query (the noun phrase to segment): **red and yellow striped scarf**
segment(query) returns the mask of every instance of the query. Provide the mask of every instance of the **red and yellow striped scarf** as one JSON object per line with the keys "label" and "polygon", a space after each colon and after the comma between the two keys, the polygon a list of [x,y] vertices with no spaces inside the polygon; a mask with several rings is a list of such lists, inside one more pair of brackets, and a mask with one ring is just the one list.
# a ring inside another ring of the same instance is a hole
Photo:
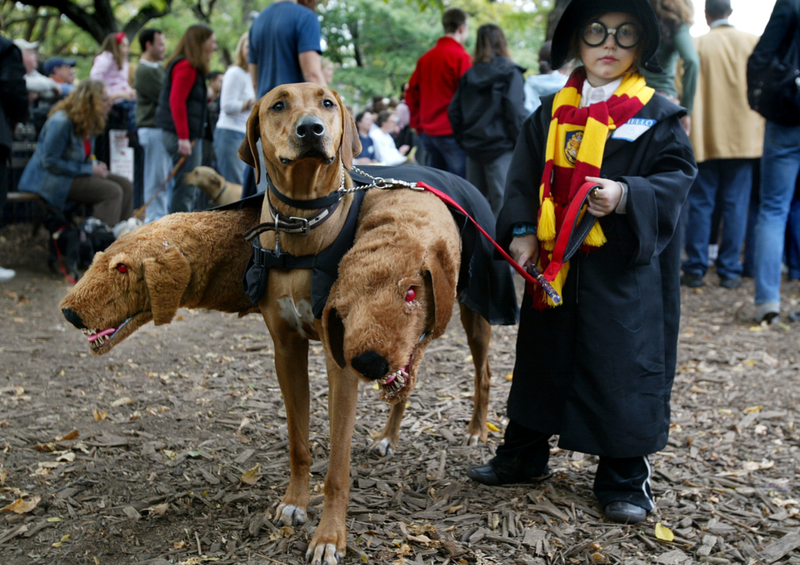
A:
{"label": "red and yellow striped scarf", "polygon": [[[539,198],[540,204],[537,231],[540,247],[539,269],[560,295],[569,269],[569,261],[563,263],[553,256],[556,239],[562,226],[570,230],[574,224],[574,217],[565,221],[567,209],[587,176],[599,177],[607,138],[611,132],[634,116],[653,96],[654,90],[646,86],[644,78],[635,72],[627,73],[609,101],[596,103],[579,109],[583,84],[586,77],[584,68],[578,68],[572,75],[564,88],[555,95],[546,148],[546,161],[540,187]],[[598,222],[583,241],[582,249],[586,251],[602,245],[607,241]],[[558,306],[537,286],[533,293],[535,307]],[[586,213],[586,205],[580,209],[578,220]]]}

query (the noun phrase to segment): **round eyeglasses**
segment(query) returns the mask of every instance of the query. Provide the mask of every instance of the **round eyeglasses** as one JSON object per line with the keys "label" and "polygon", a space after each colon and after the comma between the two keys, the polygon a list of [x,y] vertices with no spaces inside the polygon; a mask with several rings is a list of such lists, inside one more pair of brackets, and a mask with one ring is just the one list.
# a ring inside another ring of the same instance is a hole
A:
{"label": "round eyeglasses", "polygon": [[616,43],[621,48],[626,49],[630,49],[636,46],[639,42],[641,38],[641,33],[639,28],[636,24],[629,22],[624,23],[615,28],[609,28],[603,23],[599,21],[594,21],[585,26],[582,32],[582,39],[585,44],[591,47],[597,47],[603,45],[606,41],[609,35],[613,35]]}

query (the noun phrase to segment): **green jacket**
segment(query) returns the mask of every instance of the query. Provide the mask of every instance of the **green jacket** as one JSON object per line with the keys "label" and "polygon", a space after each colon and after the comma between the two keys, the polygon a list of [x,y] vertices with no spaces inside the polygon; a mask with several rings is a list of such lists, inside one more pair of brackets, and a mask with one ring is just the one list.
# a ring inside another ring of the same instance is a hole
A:
{"label": "green jacket", "polygon": [[135,71],[133,85],[137,92],[135,120],[137,127],[144,127],[155,128],[155,117],[158,100],[166,70],[161,66],[153,67],[141,61],[140,61]]}

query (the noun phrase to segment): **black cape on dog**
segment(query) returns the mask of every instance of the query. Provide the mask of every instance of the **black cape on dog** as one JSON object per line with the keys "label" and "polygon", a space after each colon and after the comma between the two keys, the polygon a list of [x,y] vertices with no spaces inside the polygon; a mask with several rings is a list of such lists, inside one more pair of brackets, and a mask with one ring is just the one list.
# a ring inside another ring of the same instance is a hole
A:
{"label": "black cape on dog", "polygon": [[[505,261],[496,259],[493,247],[460,211],[448,206],[459,229],[462,242],[461,251],[461,265],[457,290],[460,302],[483,317],[492,325],[514,325],[518,319],[516,293],[509,266]],[[258,249],[248,263],[243,282],[245,292],[255,304],[263,294],[270,268],[292,269],[297,268],[312,268],[312,307],[315,317],[320,318],[331,289],[338,275],[338,263],[353,244],[363,192],[357,192],[344,227],[333,244],[316,256],[294,257],[284,253],[279,256]],[[458,176],[428,167],[402,165],[393,167],[365,166],[359,168],[371,176],[414,182],[423,182],[444,192],[466,210],[490,235],[494,236],[495,219],[487,201],[473,185]],[[264,194],[262,193],[216,209],[225,210],[262,207]],[[366,176],[349,171],[356,187],[372,183]]]}

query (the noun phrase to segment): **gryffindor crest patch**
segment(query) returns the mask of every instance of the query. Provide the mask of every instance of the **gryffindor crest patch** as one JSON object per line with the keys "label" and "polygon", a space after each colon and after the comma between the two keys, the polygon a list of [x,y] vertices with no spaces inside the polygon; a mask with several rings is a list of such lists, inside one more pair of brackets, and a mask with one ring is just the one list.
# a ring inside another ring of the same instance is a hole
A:
{"label": "gryffindor crest patch", "polygon": [[575,166],[580,145],[582,140],[583,134],[583,130],[576,130],[578,131],[567,132],[564,147],[564,154],[567,161],[573,166]]}

